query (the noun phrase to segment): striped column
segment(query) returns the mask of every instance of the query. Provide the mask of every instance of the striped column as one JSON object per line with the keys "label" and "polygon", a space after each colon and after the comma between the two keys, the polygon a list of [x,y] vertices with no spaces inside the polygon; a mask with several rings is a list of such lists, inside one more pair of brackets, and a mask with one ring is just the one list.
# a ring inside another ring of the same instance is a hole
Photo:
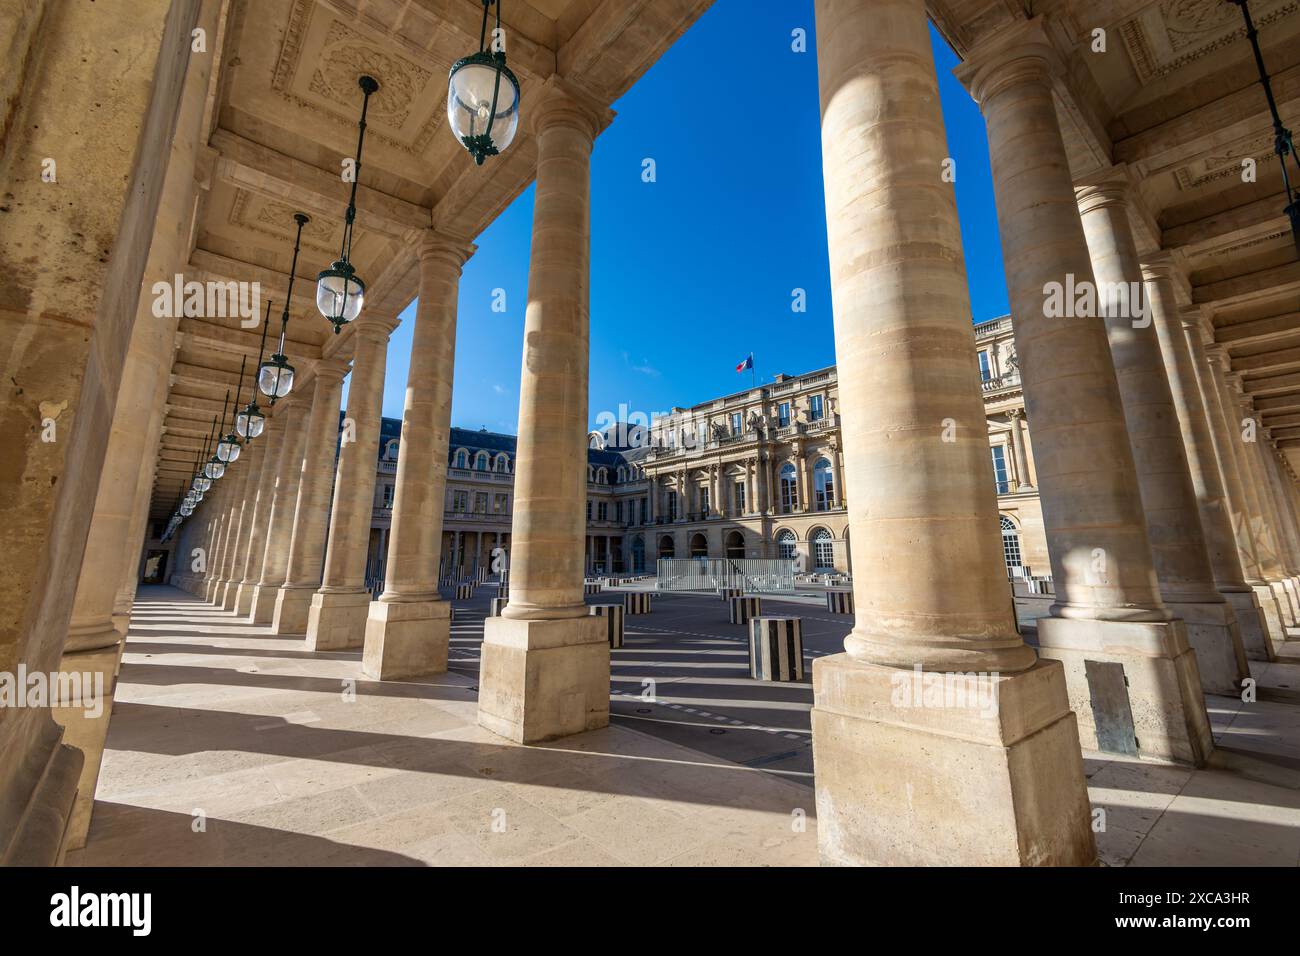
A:
{"label": "striped column", "polygon": [[804,675],[801,619],[789,617],[755,617],[750,622],[749,652],[751,676],[758,680],[790,682],[802,680]]}
{"label": "striped column", "polygon": [[606,632],[610,649],[622,648],[624,644],[624,620],[625,610],[623,605],[613,604],[606,605],[595,605],[589,606],[589,612],[592,616],[605,618],[606,626]]}
{"label": "striped column", "polygon": [[746,624],[761,614],[761,598],[757,596],[734,596],[729,599],[729,606],[730,624]]}

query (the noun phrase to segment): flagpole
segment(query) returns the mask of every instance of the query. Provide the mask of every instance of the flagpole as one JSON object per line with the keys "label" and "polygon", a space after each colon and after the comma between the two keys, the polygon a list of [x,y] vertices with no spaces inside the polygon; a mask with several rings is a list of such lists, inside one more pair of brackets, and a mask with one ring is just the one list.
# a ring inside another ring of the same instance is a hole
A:
{"label": "flagpole", "polygon": [[751,388],[756,388],[756,367],[753,361],[753,353],[750,353],[751,379]]}

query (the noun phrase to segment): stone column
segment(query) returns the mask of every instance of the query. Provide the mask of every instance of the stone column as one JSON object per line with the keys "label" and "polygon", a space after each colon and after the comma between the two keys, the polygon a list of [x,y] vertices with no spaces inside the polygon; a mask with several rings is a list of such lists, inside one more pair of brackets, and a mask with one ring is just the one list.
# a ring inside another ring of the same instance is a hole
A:
{"label": "stone column", "polygon": [[1279,473],[1279,468],[1270,429],[1261,426],[1259,432],[1263,439],[1259,444],[1263,482],[1272,498],[1274,512],[1278,520],[1277,529],[1281,554],[1280,559],[1287,576],[1283,582],[1291,601],[1293,609],[1300,614],[1300,598],[1297,594],[1295,581],[1297,573],[1297,555],[1300,551],[1296,529]]}
{"label": "stone column", "polygon": [[1187,338],[1194,355],[1199,349],[1203,356],[1201,386],[1209,410],[1219,463],[1233,514],[1234,529],[1247,583],[1251,587],[1264,618],[1268,639],[1262,655],[1255,649],[1254,659],[1270,661],[1276,659],[1276,648],[1287,639],[1277,599],[1264,576],[1252,515],[1251,499],[1243,471],[1235,405],[1230,397],[1223,374],[1228,365],[1227,357],[1221,346],[1204,347],[1199,324],[1195,330],[1187,329]]}
{"label": "stone column", "polygon": [[294,515],[286,578],[277,597],[272,623],[273,631],[278,634],[301,634],[306,632],[312,598],[321,581],[332,485],[339,437],[339,413],[342,381],[348,370],[346,361],[328,358],[316,364],[310,417],[307,425],[302,470]]}
{"label": "stone column", "polygon": [[234,609],[237,616],[248,617],[251,613],[253,601],[261,574],[266,549],[267,531],[275,489],[280,457],[285,438],[285,420],[283,416],[268,417],[262,435],[252,441],[254,445],[260,445],[262,460],[254,496],[254,507]]}
{"label": "stone column", "polygon": [[[846,465],[855,492],[848,514],[853,536],[895,556],[853,580],[857,616],[843,653],[814,660],[812,721],[820,852],[824,862],[848,864],[1092,864],[1095,858],[1078,736],[1059,663],[1039,662],[1017,633],[1000,552],[996,499],[988,478],[988,448],[954,193],[940,174],[947,149],[924,0],[816,0],[817,36],[828,239]],[[983,711],[927,709],[909,691],[952,670],[979,672],[966,686],[989,704]],[[957,442],[941,440],[945,420],[958,422]]]}
{"label": "stone column", "polygon": [[293,523],[301,477],[309,413],[309,397],[296,395],[290,399],[281,401],[274,410],[272,421],[278,420],[283,423],[283,438],[278,450],[276,476],[266,527],[265,544],[260,573],[250,608],[250,621],[259,624],[271,624],[279,592],[285,582],[293,531]]}
{"label": "stone column", "polygon": [[363,646],[371,596],[364,583],[378,459],[388,338],[399,322],[396,317],[364,313],[353,325],[353,363],[348,395],[347,418],[351,423],[353,439],[340,446],[322,587],[312,596],[307,625],[307,647],[313,651]]}
{"label": "stone column", "polygon": [[1250,396],[1244,392],[1240,375],[1235,373],[1228,376],[1239,411],[1239,419],[1242,423],[1241,433],[1246,431],[1246,421],[1253,423],[1253,434],[1248,441],[1243,434],[1240,446],[1245,481],[1249,484],[1248,496],[1252,498],[1263,574],[1277,600],[1283,623],[1287,627],[1300,627],[1300,619],[1284,583],[1290,574],[1283,562],[1282,548],[1279,536],[1278,519],[1274,511],[1272,499],[1264,482],[1259,447],[1262,427]]}
{"label": "stone column", "polygon": [[1024,417],[1023,409],[1013,408],[1008,413],[1011,440],[1016,472],[1016,492],[1034,491],[1030,476],[1027,456],[1021,423]]}
{"label": "stone column", "polygon": [[[1062,661],[1084,748],[1098,749],[1090,671],[1102,679],[1098,663],[1121,666],[1140,753],[1200,766],[1213,747],[1196,661],[1184,626],[1161,601],[1138,481],[1105,324],[1100,317],[1057,312],[1050,291],[1096,284],[1053,99],[1052,73],[1063,69],[1039,17],[1005,30],[971,53],[956,72],[980,104],[987,123],[994,188],[1027,414],[1033,421],[1040,496],[1057,600],[1038,624],[1040,655]],[[854,530],[854,541],[872,541]]]}
{"label": "stone column", "polygon": [[247,537],[255,502],[254,497],[258,481],[262,445],[253,450],[245,446],[236,462],[228,467],[226,480],[233,480],[236,500],[232,510],[233,519],[231,536],[223,558],[221,579],[214,602],[220,609],[233,610],[239,586],[242,582],[242,570],[247,547]]}
{"label": "stone column", "polygon": [[531,117],[538,150],[534,214],[520,398],[510,598],[501,616],[486,619],[481,658],[478,721],[484,728],[521,743],[538,742],[608,725],[609,647],[599,618],[589,616],[583,597],[582,550],[585,521],[587,405],[589,353],[589,164],[593,140],[609,112],[553,75],[532,101]]}
{"label": "stone column", "polygon": [[206,556],[206,564],[204,586],[202,597],[205,603],[214,603],[221,584],[225,557],[233,527],[235,496],[233,472],[222,472],[222,478],[213,480],[212,487],[219,491],[212,505],[218,511],[217,530],[211,542],[211,548]]}
{"label": "stone column", "polygon": [[[1207,693],[1236,695],[1249,671],[1234,610],[1216,588],[1186,455],[1186,450],[1152,315],[1154,307],[1145,291],[1143,273],[1129,222],[1129,181],[1125,169],[1107,170],[1075,190],[1098,287],[1097,304],[1106,325],[1133,454],[1159,588],[1164,602],[1185,624],[1189,642],[1196,653],[1201,686]],[[1162,304],[1172,311],[1173,301]]]}
{"label": "stone column", "polygon": [[[459,279],[464,262],[473,254],[474,246],[431,232],[424,235],[419,252],[419,294],[411,349],[387,555],[384,593],[369,606],[362,663],[363,672],[371,678],[396,680],[446,671],[451,607],[439,597],[439,557],[443,535]],[[449,555],[447,575],[453,574]]]}
{"label": "stone column", "polygon": [[752,457],[744,460],[746,493],[746,501],[745,514],[752,514],[758,513],[760,505],[758,498],[756,471],[759,465],[758,461]]}
{"label": "stone column", "polygon": [[[1201,394],[1193,358],[1176,300],[1173,256],[1164,252],[1145,258],[1142,268],[1149,311],[1155,330],[1182,439],[1214,584],[1232,608],[1240,632],[1241,658],[1262,655],[1267,644],[1266,625],[1251,587],[1246,583],[1233,531],[1228,504],[1211,434],[1210,418]],[[1249,677],[1249,665],[1239,658],[1237,666],[1242,678]],[[1197,647],[1203,682],[1206,677],[1205,660]],[[1194,627],[1187,620],[1194,645]]]}

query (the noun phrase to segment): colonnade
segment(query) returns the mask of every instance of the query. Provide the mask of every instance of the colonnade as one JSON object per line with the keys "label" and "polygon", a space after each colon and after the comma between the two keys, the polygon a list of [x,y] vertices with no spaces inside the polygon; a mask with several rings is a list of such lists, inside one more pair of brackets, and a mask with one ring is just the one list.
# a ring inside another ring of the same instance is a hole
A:
{"label": "colonnade", "polygon": [[[1298,488],[1201,314],[1176,302],[1177,264],[1163,253],[1143,254],[1128,226],[1129,186],[1122,167],[1083,183],[1073,182],[1051,88],[1061,65],[1037,18],[972,51],[958,72],[986,116],[1003,251],[1056,593],[1035,653],[1020,636],[1008,595],[954,193],[939,174],[948,152],[923,0],[816,0],[822,146],[843,445],[834,462],[837,499],[846,489],[852,540],[873,543],[854,563],[855,624],[842,653],[815,661],[812,715],[819,839],[826,863],[1091,865],[1096,857],[1080,749],[1100,746],[1092,698],[1107,675],[1121,674],[1142,756],[1199,766],[1213,750],[1204,693],[1233,693],[1249,673],[1247,659],[1270,660],[1300,617]],[[322,357],[180,531],[173,584],[279,634],[305,634],[311,650],[361,648],[363,673],[381,681],[438,673],[447,667],[450,612],[438,589],[460,273],[475,248],[467,238],[429,229],[420,237],[418,298],[383,593],[373,602],[365,588],[366,552],[391,314],[367,313],[354,325],[351,361]],[[588,410],[590,154],[609,109],[555,76],[529,97],[527,116],[537,149],[536,192],[523,349],[508,606],[485,623],[479,682],[479,724],[504,737],[527,744],[603,727],[609,720],[609,650],[602,622],[588,615],[583,595]],[[123,641],[113,618],[131,591],[150,484],[132,472],[155,446],[165,389],[160,385],[172,334],[134,334],[74,600],[64,665],[114,671]],[[1044,287],[1073,280],[1135,283],[1146,292],[1150,323],[1115,310],[1066,319],[1046,314]],[[169,164],[158,224],[186,234],[196,192],[192,156]],[[979,707],[923,707],[895,689],[915,674],[960,675]],[[83,841],[107,721],[83,730],[68,722],[67,739],[87,753],[75,818]],[[760,459],[746,467],[746,505],[766,499],[776,477]],[[191,71],[179,109],[188,124],[208,78]],[[350,369],[349,440],[337,443],[341,381]],[[174,268],[166,242],[145,270]],[[801,506],[809,507],[809,476],[801,474]],[[710,506],[727,500],[717,474]]]}

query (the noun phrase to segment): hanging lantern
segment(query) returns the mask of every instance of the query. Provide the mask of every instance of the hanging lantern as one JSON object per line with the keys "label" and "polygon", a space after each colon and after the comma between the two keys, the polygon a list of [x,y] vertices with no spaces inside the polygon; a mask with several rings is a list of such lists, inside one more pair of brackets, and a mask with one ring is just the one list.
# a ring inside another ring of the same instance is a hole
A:
{"label": "hanging lantern", "polygon": [[[242,445],[233,430],[228,433],[216,444],[216,458],[225,463],[230,464],[238,459]],[[226,407],[229,403],[229,390],[227,390],[225,401],[223,405],[222,426],[224,430],[225,424]]]}
{"label": "hanging lantern", "polygon": [[[257,390],[255,385],[251,400],[239,413],[236,418],[236,432],[243,439],[252,440],[260,436],[265,427],[265,418],[262,414],[256,400]],[[259,350],[258,366],[259,370],[262,363],[272,301],[268,300]],[[242,392],[244,372],[244,359],[241,357],[240,390]]]}
{"label": "hanging lantern", "polygon": [[[225,465],[214,453],[202,467],[201,474],[211,481],[218,480],[224,475]],[[204,455],[206,453],[217,433],[217,420],[215,415],[208,440],[205,444]],[[224,428],[224,415],[222,424]]]}
{"label": "hanging lantern", "polygon": [[257,382],[259,391],[270,399],[270,405],[289,394],[294,384],[294,367],[288,362],[285,352],[285,345],[290,306],[303,227],[310,221],[309,217],[299,212],[294,215],[297,229],[286,297],[282,315],[282,323],[278,348],[268,361],[259,363]]}
{"label": "hanging lantern", "polygon": [[180,509],[180,515],[187,517],[193,514],[194,506],[188,503],[183,503]]}
{"label": "hanging lantern", "polygon": [[[520,95],[519,83],[507,66],[500,17],[501,0],[483,0],[483,17],[479,51],[457,61],[450,70],[447,109],[449,126],[478,164],[482,165],[487,157],[503,152],[512,142],[518,127]],[[486,49],[488,8],[496,5],[496,26],[492,50]]]}
{"label": "hanging lantern", "polygon": [[333,326],[336,335],[342,326],[356,319],[363,307],[365,284],[356,274],[350,258],[353,229],[356,212],[356,199],[369,98],[379,89],[379,83],[372,77],[363,74],[357,81],[363,93],[363,103],[359,125],[359,133],[355,159],[352,171],[352,183],[349,203],[346,211],[340,257],[331,266],[318,274],[316,299],[318,310]]}

